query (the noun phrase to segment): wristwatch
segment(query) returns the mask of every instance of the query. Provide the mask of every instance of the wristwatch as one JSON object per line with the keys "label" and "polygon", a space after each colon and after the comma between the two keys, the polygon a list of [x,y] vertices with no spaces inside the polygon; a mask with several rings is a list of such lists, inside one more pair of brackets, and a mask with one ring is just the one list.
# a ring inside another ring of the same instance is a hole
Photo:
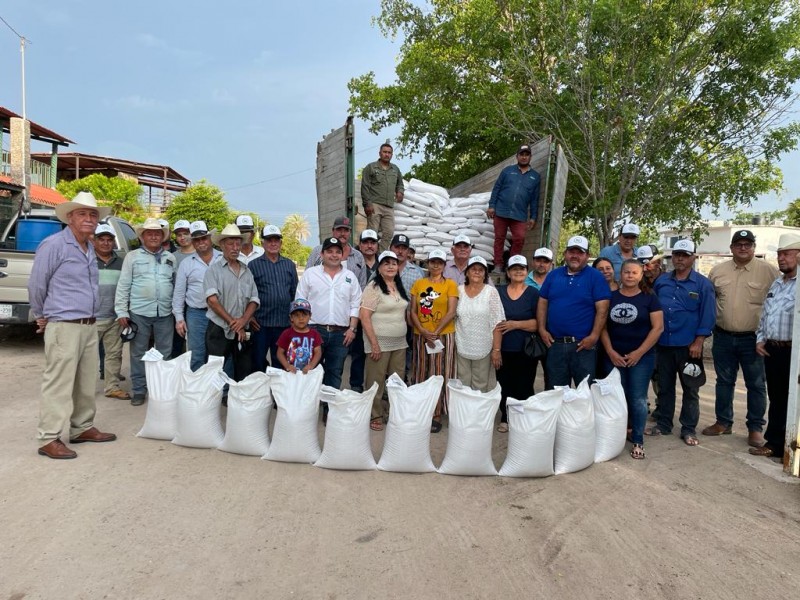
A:
{"label": "wristwatch", "polygon": [[357,331],[357,328],[353,327],[348,328],[354,333],[358,332]]}

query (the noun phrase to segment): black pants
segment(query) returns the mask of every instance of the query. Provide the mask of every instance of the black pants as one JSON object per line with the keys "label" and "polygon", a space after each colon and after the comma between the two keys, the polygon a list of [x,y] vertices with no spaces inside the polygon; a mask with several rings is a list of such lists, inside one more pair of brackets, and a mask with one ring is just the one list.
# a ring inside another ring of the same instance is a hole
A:
{"label": "black pants", "polygon": [[209,320],[205,338],[207,351],[209,356],[224,356],[226,359],[230,357],[233,363],[233,379],[238,382],[248,376],[251,372],[251,363],[252,365],[250,342],[239,342],[238,338],[230,339],[226,338],[224,329]]}
{"label": "black pants", "polygon": [[530,358],[523,352],[501,352],[502,366],[496,371],[497,380],[501,387],[501,423],[508,423],[507,416],[506,399],[510,397],[520,400],[525,400],[533,394],[533,385],[536,373],[534,360]]}
{"label": "black pants", "polygon": [[771,449],[775,456],[783,457],[785,444],[788,396],[789,391],[792,347],[788,346],[778,346],[767,342],[765,348],[769,355],[764,361],[767,388],[769,401],[768,416],[768,423],[765,435],[765,446]]}

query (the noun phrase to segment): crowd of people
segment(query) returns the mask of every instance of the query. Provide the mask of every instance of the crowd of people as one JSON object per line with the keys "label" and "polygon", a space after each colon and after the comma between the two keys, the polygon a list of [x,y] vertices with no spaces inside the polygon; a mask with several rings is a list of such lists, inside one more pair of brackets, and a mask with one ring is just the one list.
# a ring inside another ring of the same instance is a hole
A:
{"label": "crowd of people", "polygon": [[[539,363],[544,370],[544,389],[572,385],[618,370],[629,407],[629,440],[633,459],[645,459],[644,437],[670,435],[674,425],[677,381],[681,386],[680,436],[689,447],[698,445],[699,391],[705,380],[702,361],[704,340],[713,335],[713,359],[717,374],[715,422],[701,431],[706,437],[732,433],[733,391],[740,366],[747,386],[747,427],[751,454],[783,456],[795,277],[800,236],[782,236],[777,268],[755,257],[755,238],[749,230],[736,231],[730,246],[733,258],[714,267],[708,278],[695,271],[696,245],[688,238],[674,243],[667,273],[654,246],[635,246],[641,231],[634,223],[624,224],[617,242],[603,249],[591,266],[588,239],[579,235],[569,238],[559,267],[551,248],[536,248],[530,262],[518,251],[491,264],[473,253],[469,236],[456,234],[450,247],[429,251],[425,271],[414,262],[408,237],[387,232],[386,208],[403,199],[389,161],[391,147],[384,147],[365,178],[378,198],[365,201],[370,225],[352,246],[352,223],[346,216],[335,218],[330,236],[312,250],[301,279],[293,262],[281,255],[282,234],[278,227],[266,224],[260,232],[261,245],[253,243],[256,231],[252,218],[244,214],[216,233],[202,221],[178,221],[173,225],[151,218],[135,228],[141,244],[122,259],[114,252],[114,229],[101,221],[108,213],[86,192],[55,209],[67,228],[42,242],[35,259],[29,290],[33,314],[45,336],[46,357],[39,425],[39,453],[52,458],[74,458],[77,454],[60,440],[62,424],[69,418],[71,442],[108,442],[116,437],[94,427],[94,391],[102,347],[104,395],[140,405],[148,400],[143,354],[153,346],[167,359],[191,350],[191,370],[198,370],[211,354],[225,357],[225,372],[236,381],[269,366],[303,374],[321,364],[326,385],[342,388],[345,360],[350,357],[348,388],[360,392],[378,383],[370,428],[381,431],[387,419],[384,383],[394,373],[413,385],[437,374],[487,393],[497,382],[502,390],[498,433],[509,431],[506,399],[532,396]],[[499,194],[488,210],[504,239],[508,228],[518,232],[535,222],[534,204],[524,194],[538,193],[538,179],[527,176],[530,149],[523,145],[518,153],[520,181],[504,170]],[[130,341],[131,394],[122,389],[120,371],[123,340]],[[519,210],[529,210],[516,225],[501,215],[505,188]],[[433,414],[431,432],[441,432],[448,402],[445,385]],[[646,427],[651,382],[655,393],[651,425]],[[763,433],[769,391],[769,426]]]}

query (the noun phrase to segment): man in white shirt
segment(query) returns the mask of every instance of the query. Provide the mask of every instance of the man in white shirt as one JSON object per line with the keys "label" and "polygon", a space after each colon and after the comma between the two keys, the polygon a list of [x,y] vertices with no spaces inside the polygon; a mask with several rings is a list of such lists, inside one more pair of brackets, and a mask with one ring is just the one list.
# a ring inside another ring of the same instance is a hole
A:
{"label": "man in white shirt", "polygon": [[239,229],[242,235],[242,241],[239,259],[246,264],[264,254],[264,248],[253,244],[255,232],[255,228],[252,216],[244,214],[236,217],[235,224]]}
{"label": "man in white shirt", "polygon": [[344,363],[348,353],[348,347],[354,340],[359,320],[358,316],[361,298],[361,289],[357,276],[343,265],[343,244],[337,237],[330,237],[323,242],[321,252],[322,264],[307,268],[299,282],[295,298],[306,298],[311,303],[312,313],[310,325],[318,331],[323,340],[321,364],[325,372],[323,383],[340,390]]}

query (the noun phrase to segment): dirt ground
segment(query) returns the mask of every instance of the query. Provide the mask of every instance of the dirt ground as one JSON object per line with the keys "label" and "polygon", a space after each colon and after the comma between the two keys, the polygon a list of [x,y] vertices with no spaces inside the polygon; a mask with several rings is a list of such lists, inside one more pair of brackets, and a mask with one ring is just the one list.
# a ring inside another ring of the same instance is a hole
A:
{"label": "dirt ground", "polygon": [[[646,442],[647,460],[634,462],[627,454],[576,474],[525,480],[322,470],[309,465],[284,464],[137,438],[147,408],[105,398],[98,384],[98,428],[119,434],[115,443],[78,445],[78,460],[56,462],[37,455],[35,435],[43,354],[40,338],[3,337],[0,331],[0,407],[0,600],[42,598],[378,598],[726,598],[790,598],[800,589],[797,550],[800,546],[800,487],[783,477],[778,462],[747,456],[743,393],[737,390],[735,435],[702,439],[699,448],[686,447],[676,435]],[[701,427],[713,421],[713,370],[702,394]],[[447,429],[431,438],[434,463],[441,462],[447,441]],[[498,467],[505,457],[507,435],[495,434],[493,457]],[[375,455],[379,457],[384,433],[373,433]]]}

